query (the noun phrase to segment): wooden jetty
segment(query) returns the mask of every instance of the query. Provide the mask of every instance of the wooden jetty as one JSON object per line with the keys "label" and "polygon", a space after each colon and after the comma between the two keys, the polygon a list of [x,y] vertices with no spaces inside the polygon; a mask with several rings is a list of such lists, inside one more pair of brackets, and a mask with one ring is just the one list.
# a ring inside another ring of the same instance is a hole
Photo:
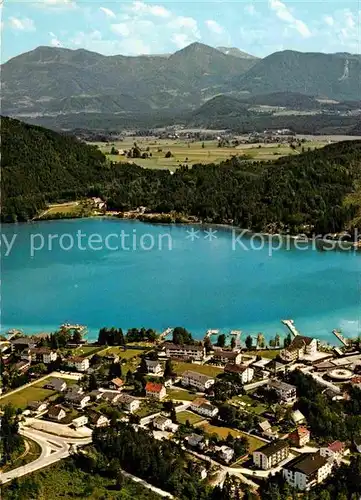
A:
{"label": "wooden jetty", "polygon": [[334,329],[332,332],[336,337],[344,346],[348,347],[350,344],[350,340],[346,338],[342,335],[341,331],[339,330]]}
{"label": "wooden jetty", "polygon": [[290,331],[295,337],[301,334],[299,332],[297,329],[294,324],[294,320],[290,319],[285,319],[287,320],[282,320],[282,322]]}

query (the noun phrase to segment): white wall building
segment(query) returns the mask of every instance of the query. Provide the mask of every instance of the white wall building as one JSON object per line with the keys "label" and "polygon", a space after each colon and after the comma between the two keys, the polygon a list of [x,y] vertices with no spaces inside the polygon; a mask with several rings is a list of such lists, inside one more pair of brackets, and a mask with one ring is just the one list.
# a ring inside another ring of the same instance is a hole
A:
{"label": "white wall building", "polygon": [[329,476],[332,472],[333,463],[331,459],[324,457],[319,453],[309,453],[305,454],[302,454],[289,462],[283,466],[283,476],[285,479],[291,486],[300,490],[307,490],[320,483]]}
{"label": "white wall building", "polygon": [[192,371],[187,371],[183,373],[181,382],[183,386],[191,386],[199,391],[203,392],[208,389],[213,385],[215,381],[213,377],[196,372]]}

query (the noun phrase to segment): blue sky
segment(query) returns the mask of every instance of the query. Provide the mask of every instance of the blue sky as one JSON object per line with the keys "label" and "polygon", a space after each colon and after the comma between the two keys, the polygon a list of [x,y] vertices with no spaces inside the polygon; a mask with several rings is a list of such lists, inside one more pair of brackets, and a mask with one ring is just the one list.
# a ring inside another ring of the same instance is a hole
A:
{"label": "blue sky", "polygon": [[1,11],[1,40],[2,62],[23,52],[31,50],[40,45],[47,45],[71,48],[84,48],[104,54],[123,54],[127,55],[174,52],[193,42],[197,41],[214,46],[233,46],[262,57],[279,50],[290,49],[305,51],[340,52],[360,53],[361,41],[360,26],[361,0],[330,1],[326,0],[292,2],[288,0],[200,1],[119,1],[43,0],[36,2],[29,0],[4,0]]}

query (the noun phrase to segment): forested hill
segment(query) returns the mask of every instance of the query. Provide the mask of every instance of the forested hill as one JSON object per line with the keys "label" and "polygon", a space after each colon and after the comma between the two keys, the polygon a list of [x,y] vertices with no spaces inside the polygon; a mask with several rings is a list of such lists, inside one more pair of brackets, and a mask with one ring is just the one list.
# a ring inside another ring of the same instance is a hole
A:
{"label": "forested hill", "polygon": [[361,200],[359,184],[361,177],[361,141],[344,142],[330,145],[322,149],[282,158],[272,162],[257,162],[235,157],[220,164],[196,165],[191,169],[182,166],[172,175],[167,171],[144,169],[132,164],[107,164],[104,157],[99,151],[76,140],[39,127],[30,126],[15,120],[4,118],[2,122],[2,221],[29,220],[48,202],[66,201],[86,196],[103,196],[110,208],[123,210],[145,205],[150,211],[167,213],[173,211],[197,216],[206,221],[220,223],[232,221],[236,225],[255,230],[289,230],[293,232],[304,231],[304,225],[315,231],[324,233],[340,231],[350,227],[360,211]]}
{"label": "forested hill", "polygon": [[50,130],[35,126],[28,125],[20,121],[8,118],[2,118],[1,123],[2,145],[2,177],[1,181],[2,199],[2,221],[26,220],[34,216],[38,210],[44,207],[46,201],[54,201],[73,199],[86,194],[91,185],[102,180],[106,162],[103,154],[94,147],[87,146],[74,138],[56,133]]}

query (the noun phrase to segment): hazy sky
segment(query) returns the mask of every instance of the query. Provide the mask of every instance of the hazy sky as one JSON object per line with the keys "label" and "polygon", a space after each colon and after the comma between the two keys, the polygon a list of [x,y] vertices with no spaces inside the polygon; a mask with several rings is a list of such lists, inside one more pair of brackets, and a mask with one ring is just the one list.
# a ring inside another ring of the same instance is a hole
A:
{"label": "hazy sky", "polygon": [[20,53],[31,50],[40,45],[48,45],[71,48],[84,48],[104,54],[122,54],[126,55],[173,52],[195,41],[199,41],[214,46],[234,46],[258,56],[264,56],[275,51],[286,49],[305,51],[344,52],[360,53],[361,41],[360,26],[361,0],[343,1],[321,0],[311,2],[282,0],[206,1],[159,1],[153,2],[131,1],[119,1],[43,0],[39,2],[5,0],[2,7],[1,38],[2,62]]}

